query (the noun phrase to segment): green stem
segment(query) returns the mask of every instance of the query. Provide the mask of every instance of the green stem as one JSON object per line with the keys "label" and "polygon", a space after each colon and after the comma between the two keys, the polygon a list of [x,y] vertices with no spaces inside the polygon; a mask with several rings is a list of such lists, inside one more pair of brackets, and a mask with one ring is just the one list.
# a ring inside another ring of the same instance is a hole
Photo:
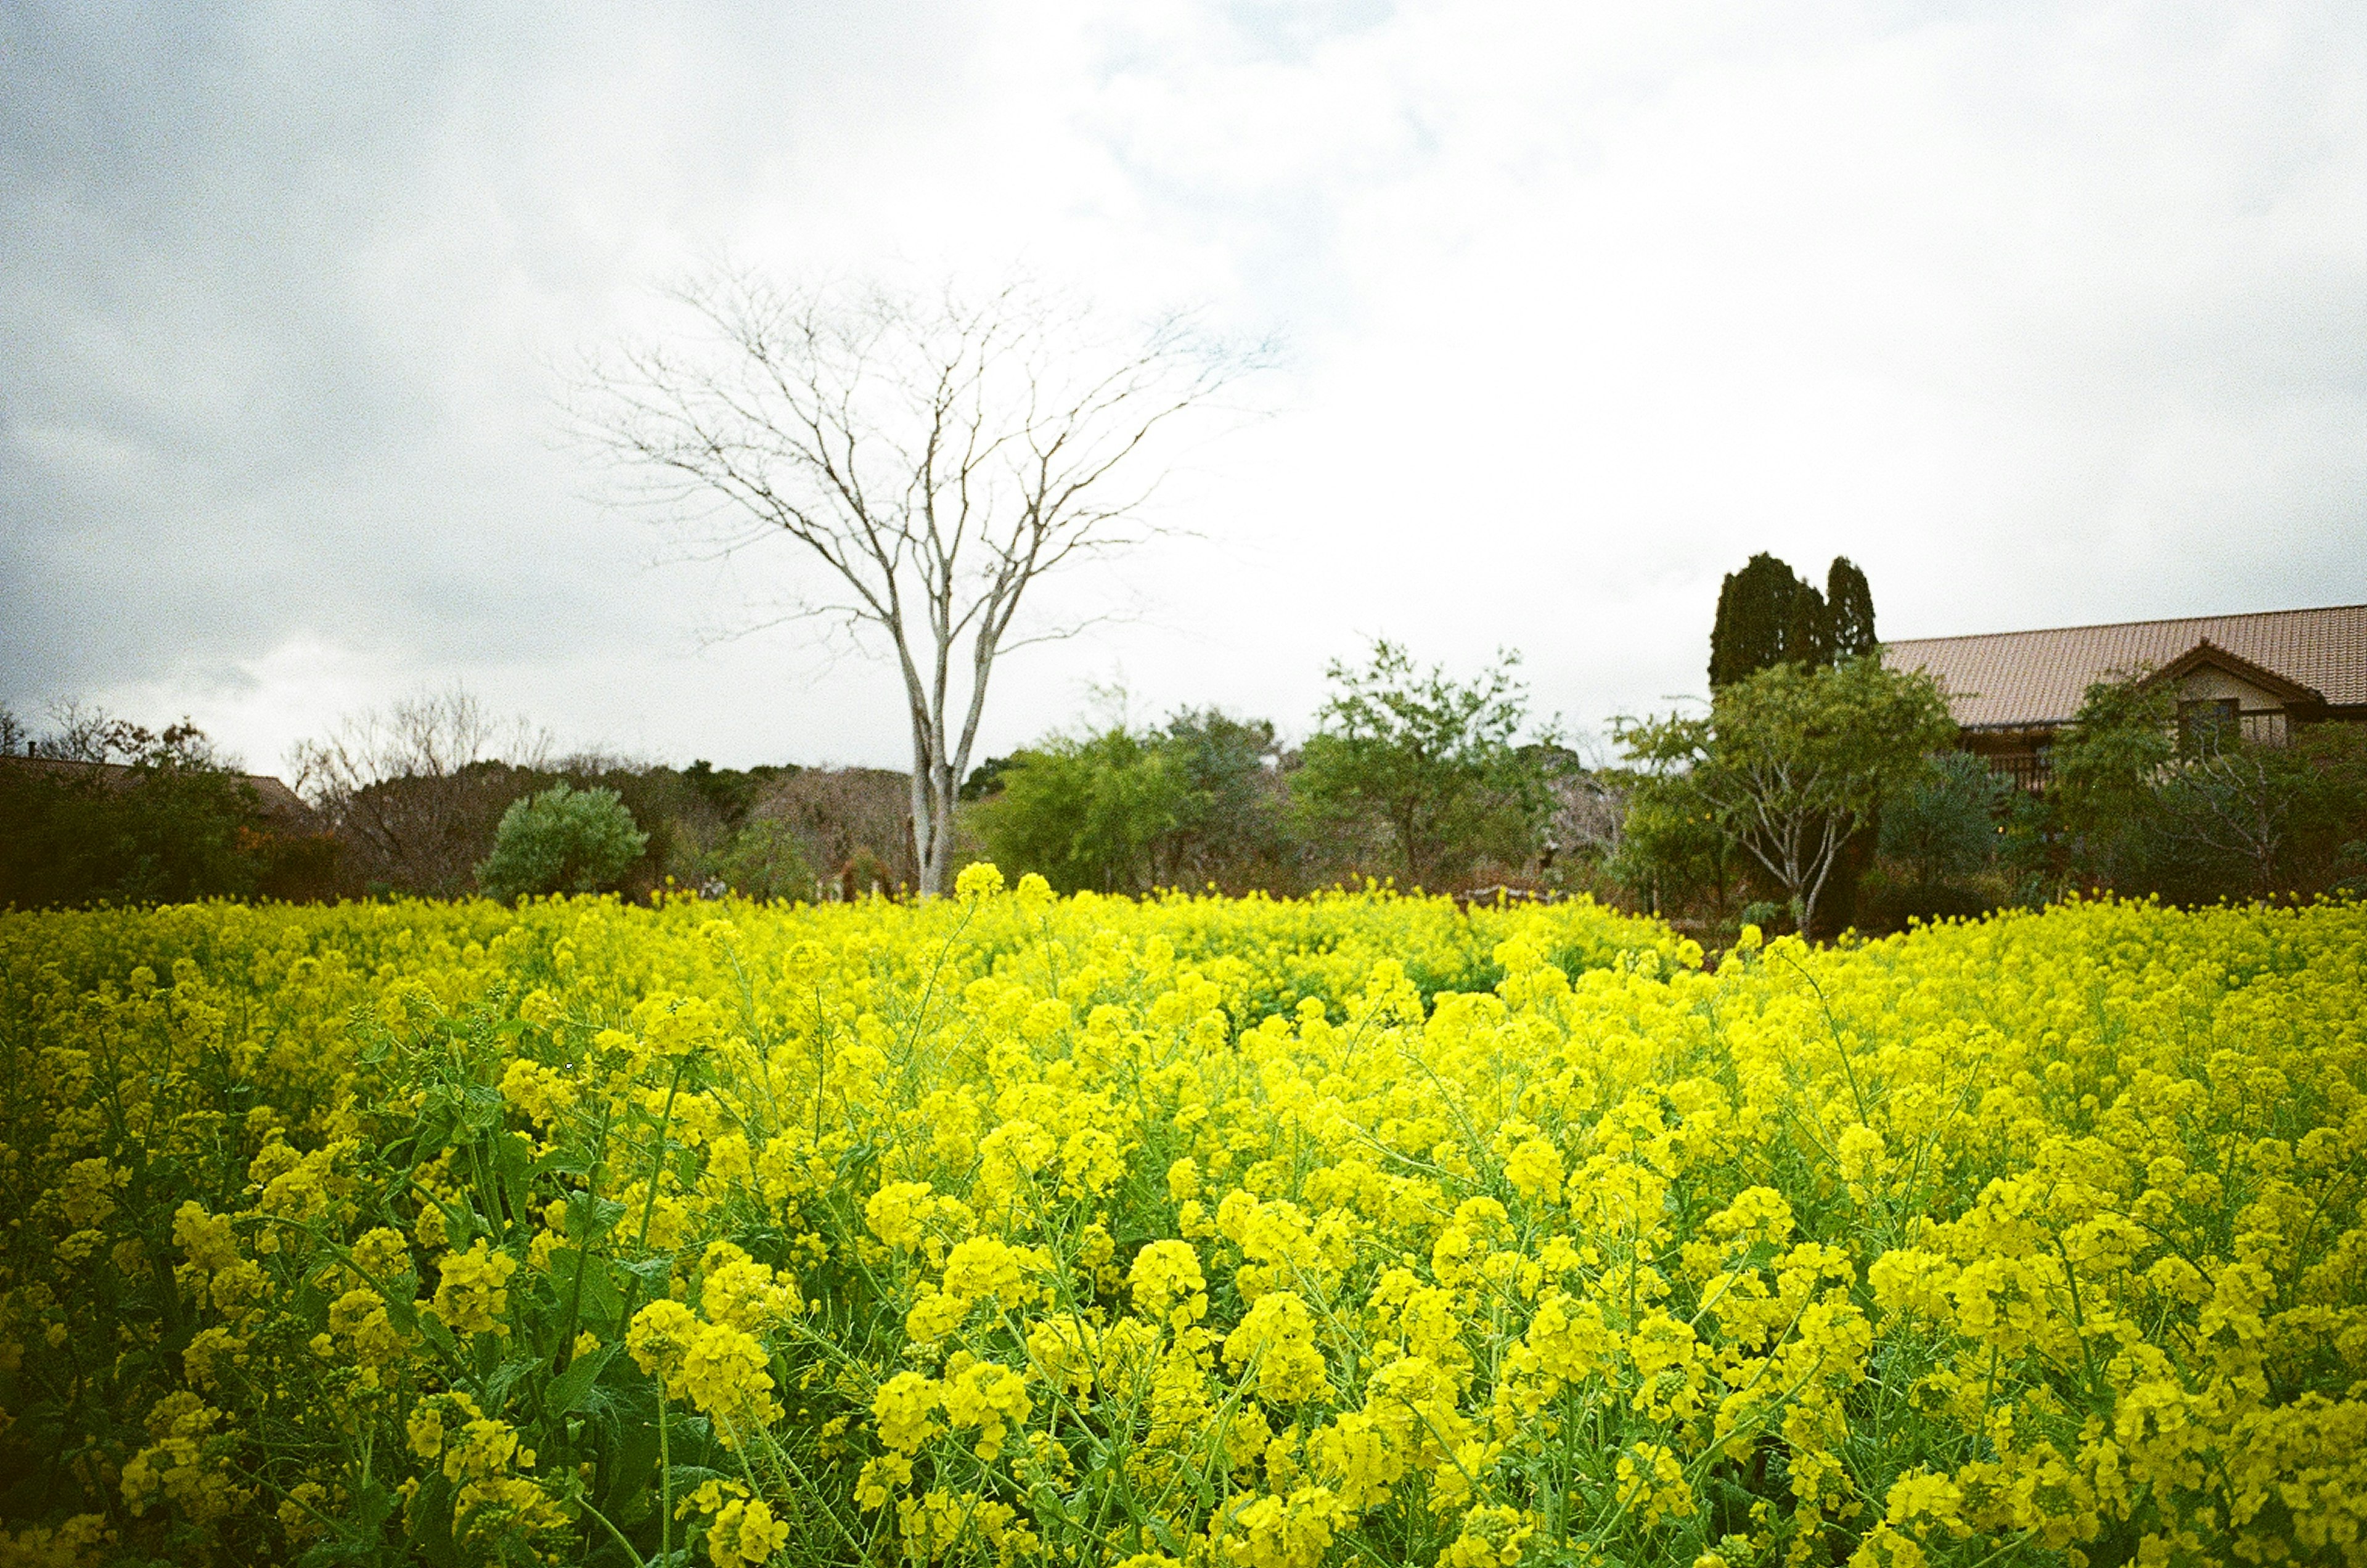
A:
{"label": "green stem", "polygon": [[[634,1248],[637,1258],[647,1250],[647,1239],[663,1172],[667,1135],[670,1129],[671,1112],[690,1058],[685,1056],[678,1058],[663,1107],[649,1180],[649,1189]],[[640,1275],[632,1275],[623,1297],[617,1332],[621,1337],[628,1331],[640,1283]]]}
{"label": "green stem", "polygon": [[671,1568],[670,1529],[673,1517],[671,1482],[670,1438],[666,1416],[667,1400],[661,1371],[659,1375],[660,1401],[658,1414],[658,1427],[661,1444],[661,1562]]}
{"label": "green stem", "polygon": [[615,1524],[591,1504],[588,1498],[578,1498],[579,1504],[586,1513],[605,1529],[631,1560],[636,1568],[645,1568],[644,1561],[632,1547],[629,1541]]}
{"label": "green stem", "polygon": [[[581,1307],[591,1236],[571,1237],[577,1253],[577,1263],[569,1303],[565,1326],[560,1340],[558,1371],[563,1374],[573,1359],[573,1346],[581,1323]],[[600,1125],[587,1183],[587,1223],[596,1210],[599,1176],[606,1155],[606,1143],[612,1107],[604,1096]]]}

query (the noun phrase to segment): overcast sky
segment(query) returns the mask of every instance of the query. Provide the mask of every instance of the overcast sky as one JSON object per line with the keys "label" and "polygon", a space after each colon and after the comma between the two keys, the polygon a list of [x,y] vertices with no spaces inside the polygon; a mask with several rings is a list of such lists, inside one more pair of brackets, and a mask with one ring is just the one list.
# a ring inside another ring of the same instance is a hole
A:
{"label": "overcast sky", "polygon": [[75,695],[154,723],[187,713],[263,771],[343,713],[454,679],[560,734],[660,760],[908,761],[900,695],[887,665],[822,658],[792,632],[704,642],[792,558],[758,550],[726,570],[675,563],[663,527],[604,505],[601,475],[559,436],[556,365],[649,319],[651,292],[699,256],[736,255],[788,274],[1029,270],[1129,311],[1197,303],[1226,328],[1285,344],[1263,421],[1202,450],[1165,492],[1168,520],[1194,529],[1082,590],[1132,604],[1134,621],[1013,657],[998,673],[983,745],[997,751],[1078,717],[1094,684],[1123,683],[1138,717],[1210,702],[1304,730],[1331,659],[1381,633],[1466,670],[1502,645],[1524,650],[1536,704],[1582,729],[1700,689],[1718,579],[1763,547],[1818,580],[1837,551],[1865,567],[1888,637],[2367,600],[2367,8],[2353,4],[1590,4],[957,0],[940,4],[136,6],[25,0],[0,13],[0,696],[22,713]]}

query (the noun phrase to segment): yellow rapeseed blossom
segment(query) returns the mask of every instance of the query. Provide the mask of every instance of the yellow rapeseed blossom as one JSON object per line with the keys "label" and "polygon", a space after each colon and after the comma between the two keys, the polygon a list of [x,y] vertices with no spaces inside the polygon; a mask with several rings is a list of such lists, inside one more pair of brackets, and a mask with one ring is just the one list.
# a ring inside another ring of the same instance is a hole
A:
{"label": "yellow rapeseed blossom", "polygon": [[461,1561],[798,1561],[1283,1568],[1409,1565],[2092,1562],[2367,1562],[2367,911],[2353,904],[2190,912],[2099,899],[1819,949],[1750,931],[1716,964],[1669,929],[1581,903],[1470,909],[1375,888],[1303,899],[1074,897],[974,867],[954,898],[800,907],[663,897],[0,914],[0,1174],[21,1199],[0,1232],[0,1424],[26,1513],[0,1529],[0,1562],[289,1562],[308,1552]]}

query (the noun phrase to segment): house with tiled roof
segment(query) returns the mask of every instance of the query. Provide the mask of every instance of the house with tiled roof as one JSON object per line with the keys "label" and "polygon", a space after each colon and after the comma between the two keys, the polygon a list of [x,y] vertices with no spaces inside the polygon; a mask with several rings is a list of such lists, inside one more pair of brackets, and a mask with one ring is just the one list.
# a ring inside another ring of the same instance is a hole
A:
{"label": "house with tiled roof", "polygon": [[2033,789],[2046,776],[2046,752],[2057,731],[2073,719],[2090,682],[2137,676],[2173,688],[2181,732],[2191,735],[2207,728],[2271,744],[2282,741],[2300,725],[2330,721],[2367,722],[2367,604],[2331,607],[1907,640],[1885,644],[1882,656],[1892,668],[1922,670],[1935,677],[1947,694],[1964,746]]}
{"label": "house with tiled roof", "polygon": [[[266,825],[279,831],[307,834],[319,833],[325,828],[317,812],[279,778],[269,775],[235,775],[254,793],[255,816]],[[135,768],[126,764],[43,757],[33,754],[29,747],[26,754],[0,753],[0,764],[28,770],[61,781],[84,782],[109,790],[129,788],[138,775]]]}

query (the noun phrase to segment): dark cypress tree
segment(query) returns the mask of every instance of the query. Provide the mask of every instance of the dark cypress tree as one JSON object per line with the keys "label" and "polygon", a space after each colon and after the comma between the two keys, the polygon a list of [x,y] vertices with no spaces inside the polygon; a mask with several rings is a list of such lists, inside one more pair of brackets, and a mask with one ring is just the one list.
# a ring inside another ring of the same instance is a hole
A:
{"label": "dark cypress tree", "polygon": [[1783,651],[1784,660],[1808,670],[1832,663],[1833,626],[1825,598],[1805,581],[1795,581],[1795,590],[1791,604]]}
{"label": "dark cypress tree", "polygon": [[1875,652],[1878,647],[1874,607],[1869,585],[1863,572],[1846,557],[1836,557],[1829,569],[1825,601],[1830,626],[1830,660],[1838,663]]}
{"label": "dark cypress tree", "polygon": [[1824,599],[1785,563],[1764,552],[1752,557],[1743,569],[1724,578],[1711,640],[1710,682],[1713,690],[1779,663],[1793,661],[1814,665],[1830,661],[1830,633]]}

